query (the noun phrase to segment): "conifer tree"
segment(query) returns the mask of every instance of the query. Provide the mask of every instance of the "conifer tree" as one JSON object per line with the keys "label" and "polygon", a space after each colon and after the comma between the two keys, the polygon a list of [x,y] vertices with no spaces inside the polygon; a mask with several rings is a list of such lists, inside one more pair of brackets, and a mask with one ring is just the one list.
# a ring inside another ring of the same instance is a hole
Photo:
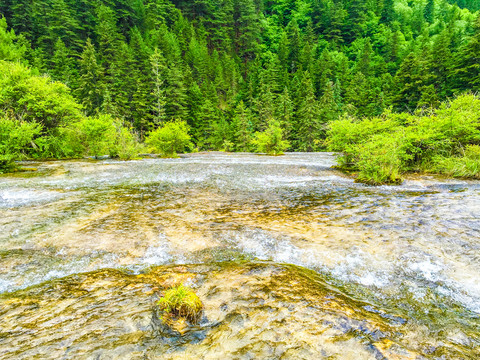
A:
{"label": "conifer tree", "polygon": [[241,100],[237,106],[236,105],[234,116],[232,123],[234,134],[234,138],[236,146],[236,150],[239,151],[245,152],[249,151],[251,147],[250,145],[252,137],[253,132],[251,120],[251,114],[248,108],[246,108],[244,103]]}
{"label": "conifer tree", "polygon": [[[119,53],[120,47],[123,42],[123,38],[118,31],[116,24],[117,19],[114,11],[110,8],[101,4],[96,10],[96,14],[99,22],[96,28],[96,34],[98,39],[99,49],[99,56],[103,69],[104,73],[103,75],[106,88],[108,88],[111,93],[115,93],[114,85],[115,79],[114,70],[114,65],[117,60],[117,56]],[[118,65],[117,67],[117,73],[118,71]]]}
{"label": "conifer tree", "polygon": [[433,80],[439,95],[443,98],[451,95],[451,70],[453,66],[453,58],[450,46],[451,46],[451,37],[449,29],[444,29],[436,38],[433,44],[432,50],[431,63],[429,66],[432,70],[434,76]]}
{"label": "conifer tree", "polygon": [[288,63],[290,56],[290,42],[287,35],[285,31],[283,31],[280,40],[278,48],[278,59],[281,66],[286,69],[289,69]]}
{"label": "conifer tree", "polygon": [[55,44],[55,48],[53,56],[51,60],[50,71],[51,76],[56,80],[60,81],[70,86],[72,85],[72,81],[74,81],[74,65],[73,60],[69,56],[69,52],[62,40],[59,38]]}
{"label": "conifer tree", "polygon": [[391,23],[394,19],[395,12],[394,9],[394,0],[384,0],[384,2],[381,16],[381,20],[386,23]]}
{"label": "conifer tree", "polygon": [[425,20],[429,23],[433,23],[434,17],[434,0],[427,0],[427,2],[424,11],[424,16]]}
{"label": "conifer tree", "polygon": [[212,24],[211,35],[210,39],[213,47],[217,49],[224,49],[229,55],[233,50],[232,42],[233,32],[233,23],[234,25],[233,13],[234,9],[233,0],[217,0],[218,4],[212,20]]}
{"label": "conifer tree", "polygon": [[283,92],[278,97],[276,102],[275,117],[279,122],[281,127],[284,129],[284,134],[287,139],[290,140],[292,135],[294,115],[294,108],[293,103],[290,97],[289,92],[287,87],[285,87]]}
{"label": "conifer tree", "polygon": [[359,54],[355,70],[359,72],[360,72],[367,77],[371,76],[372,62],[373,51],[370,39],[368,38],[364,41],[364,45],[362,49]]}
{"label": "conifer tree", "polygon": [[109,70],[111,77],[106,87],[111,93],[116,109],[116,113],[126,120],[133,124],[135,121],[133,111],[135,105],[133,102],[133,96],[135,92],[136,84],[136,74],[134,66],[134,58],[128,45],[124,42],[120,42],[117,54],[114,61]]}
{"label": "conifer tree", "polygon": [[367,12],[367,5],[366,1],[362,0],[352,0],[349,2],[348,11],[349,16],[348,27],[348,35],[347,40],[352,41],[356,38],[364,35]]}
{"label": "conifer tree", "polygon": [[359,71],[352,79],[346,90],[346,100],[348,104],[354,107],[355,113],[358,117],[373,116],[379,115],[382,112],[384,107],[382,98],[380,96],[380,90],[375,85],[372,79],[366,77]]}
{"label": "conifer tree", "polygon": [[478,15],[475,25],[475,32],[466,45],[462,47],[462,50],[459,54],[455,71],[457,79],[457,88],[463,90],[470,89],[476,92],[480,91],[480,15]]}
{"label": "conifer tree", "polygon": [[403,61],[394,79],[396,86],[395,95],[393,101],[395,108],[401,111],[414,111],[421,97],[421,93],[424,88],[429,85],[432,76],[425,63],[421,62],[414,53],[410,53]]}
{"label": "conifer tree", "polygon": [[[338,116],[338,106],[336,96],[336,87],[333,82],[329,81],[325,86],[325,90],[322,96],[319,101],[319,120],[322,125],[322,129],[326,129],[326,124],[331,121],[336,119]],[[322,131],[322,139],[326,136]]]}
{"label": "conifer tree", "polygon": [[166,119],[166,107],[165,84],[165,80],[164,80],[166,69],[165,59],[158,48],[156,48],[150,58],[152,73],[152,81],[153,87],[151,95],[152,95],[153,99],[152,109],[154,114],[153,116],[153,120],[155,127],[161,126],[161,125]]}
{"label": "conifer tree", "polygon": [[295,144],[297,149],[301,151],[313,151],[318,149],[319,140],[322,138],[322,125],[320,121],[320,112],[319,105],[316,99],[312,83],[310,77],[306,71],[303,76],[299,93],[299,97],[300,97],[298,110],[296,113],[295,136]]}
{"label": "conifer tree", "polygon": [[79,35],[81,27],[78,21],[72,13],[71,9],[68,4],[68,3],[63,0],[49,0],[48,23],[48,29],[51,36],[45,37],[46,42],[46,46],[55,44],[55,38],[61,40],[68,47],[79,51],[81,48]]}
{"label": "conifer tree", "polygon": [[102,74],[101,66],[97,62],[97,58],[95,49],[90,39],[88,38],[79,62],[79,72],[78,87],[76,91],[77,95],[81,100],[87,115],[93,115],[100,107],[103,101],[102,96],[103,91]]}
{"label": "conifer tree", "polygon": [[243,59],[244,63],[254,58],[258,48],[260,36],[260,26],[259,17],[256,10],[255,5],[253,0],[234,0],[233,18],[234,22],[235,46],[235,50],[239,57]]}
{"label": "conifer tree", "polygon": [[334,61],[328,49],[325,48],[322,52],[318,60],[315,64],[312,72],[313,77],[313,81],[316,92],[319,94],[323,92],[323,87],[329,80],[333,79]]}
{"label": "conifer tree", "polygon": [[174,64],[170,64],[166,71],[166,93],[165,91],[166,99],[166,112],[168,121],[173,119],[182,120],[186,119],[187,115],[186,102],[186,87],[183,79],[182,72],[178,65]]}
{"label": "conifer tree", "polygon": [[297,21],[294,18],[289,24],[287,28],[288,29],[289,49],[288,64],[290,73],[293,73],[297,71],[299,67],[300,54],[302,47],[302,43],[301,39],[300,32]]}

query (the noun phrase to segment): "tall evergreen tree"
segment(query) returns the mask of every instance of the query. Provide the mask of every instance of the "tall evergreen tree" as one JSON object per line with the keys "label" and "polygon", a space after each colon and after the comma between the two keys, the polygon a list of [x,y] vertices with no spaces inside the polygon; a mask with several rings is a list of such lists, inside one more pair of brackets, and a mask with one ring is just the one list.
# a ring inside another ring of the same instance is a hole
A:
{"label": "tall evergreen tree", "polygon": [[427,0],[424,11],[424,16],[425,20],[429,23],[433,23],[434,19],[434,9],[435,3],[434,5],[434,0]]}
{"label": "tall evergreen tree", "polygon": [[51,60],[50,71],[51,76],[56,80],[60,81],[70,86],[72,85],[72,81],[74,81],[74,63],[73,59],[69,57],[69,52],[62,40],[59,38],[55,44],[55,48],[53,56]]}
{"label": "tall evergreen tree", "polygon": [[186,100],[186,88],[182,74],[182,71],[178,65],[174,64],[170,64],[166,71],[166,93],[165,91],[166,99],[166,112],[168,120],[185,120],[187,117]]}
{"label": "tall evergreen tree", "polygon": [[260,23],[258,14],[253,0],[234,0],[233,15],[234,25],[233,29],[234,33],[234,43],[236,52],[240,58],[242,58],[245,63],[255,57],[255,55],[259,48],[260,32]]}
{"label": "tall evergreen tree", "polygon": [[320,109],[314,93],[314,89],[308,73],[304,73],[299,93],[299,105],[298,110],[296,113],[295,136],[295,147],[301,151],[313,151],[319,149],[319,142],[322,137],[323,130],[320,120]]}
{"label": "tall evergreen tree", "polygon": [[166,66],[165,59],[158,48],[156,48],[150,58],[151,64],[152,74],[152,78],[153,90],[152,88],[153,104],[152,109],[154,114],[153,117],[153,121],[156,127],[160,126],[166,119],[166,106],[165,85],[165,81],[164,79],[166,71]]}
{"label": "tall evergreen tree", "polygon": [[414,111],[421,97],[422,90],[429,85],[432,79],[432,75],[424,62],[422,62],[414,53],[410,53],[403,61],[394,79],[396,86],[395,96],[393,102],[397,110],[404,111]]}
{"label": "tall evergreen tree", "polygon": [[88,38],[79,62],[79,72],[78,87],[76,90],[77,95],[81,100],[87,115],[93,115],[99,108],[103,101],[102,96],[103,92],[102,71],[101,67],[97,62],[97,58],[95,49],[89,38]]}
{"label": "tall evergreen tree", "polygon": [[386,23],[391,23],[394,19],[395,14],[394,5],[394,0],[384,0],[383,5],[383,7],[381,15],[381,20]]}
{"label": "tall evergreen tree", "polygon": [[253,131],[251,119],[251,114],[248,108],[246,108],[244,103],[241,100],[237,106],[236,106],[233,120],[232,125],[234,131],[234,135],[236,147],[236,150],[244,152],[249,151],[251,147],[250,143],[252,138]]}
{"label": "tall evergreen tree", "polygon": [[284,130],[285,137],[289,140],[291,140],[292,132],[293,128],[294,110],[293,101],[292,101],[287,87],[285,87],[283,92],[278,97],[276,103],[275,101],[276,106],[275,113],[275,118],[279,121],[280,125]]}
{"label": "tall evergreen tree", "polygon": [[457,54],[457,65],[455,71],[457,82],[456,87],[461,90],[465,90],[470,89],[476,92],[480,91],[480,15],[479,13],[475,25],[475,32],[466,45],[463,46],[461,51]]}

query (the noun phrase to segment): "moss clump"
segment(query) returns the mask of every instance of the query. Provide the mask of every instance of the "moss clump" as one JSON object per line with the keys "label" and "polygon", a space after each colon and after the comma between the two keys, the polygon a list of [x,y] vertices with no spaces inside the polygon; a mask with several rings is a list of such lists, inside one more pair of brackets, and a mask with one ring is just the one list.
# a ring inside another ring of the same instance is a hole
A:
{"label": "moss clump", "polygon": [[165,294],[157,303],[163,313],[162,320],[165,320],[172,317],[183,317],[193,323],[198,321],[200,317],[203,308],[203,304],[199,298],[190,288],[186,287],[183,284],[176,287],[171,288],[165,292]]}

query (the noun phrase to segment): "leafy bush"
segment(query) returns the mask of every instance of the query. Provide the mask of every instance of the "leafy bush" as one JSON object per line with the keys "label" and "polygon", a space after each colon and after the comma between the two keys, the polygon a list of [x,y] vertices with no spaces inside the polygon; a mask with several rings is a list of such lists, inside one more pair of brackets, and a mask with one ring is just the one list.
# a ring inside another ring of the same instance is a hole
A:
{"label": "leafy bush", "polygon": [[66,150],[64,153],[87,155],[96,157],[106,155],[126,160],[136,157],[141,150],[141,147],[133,133],[127,128],[123,126],[120,120],[114,118],[109,115],[100,115],[96,117],[89,117],[62,129],[60,133],[62,138],[61,142]]}
{"label": "leafy bush", "polygon": [[83,153],[86,155],[98,157],[104,155],[115,155],[116,151],[116,130],[115,121],[110,115],[101,115],[97,117],[88,117],[75,124],[73,132],[76,138],[84,148]]}
{"label": "leafy bush", "polygon": [[468,145],[465,149],[464,155],[460,157],[443,157],[439,156],[434,158],[431,166],[430,171],[441,173],[451,176],[456,177],[480,179],[480,145]]}
{"label": "leafy bush", "polygon": [[393,136],[386,136],[383,134],[377,134],[367,142],[355,147],[356,163],[360,171],[358,175],[357,181],[374,185],[379,185],[387,183],[395,184],[401,182],[401,175],[405,162],[409,157],[405,150],[404,139],[396,134]]}
{"label": "leafy bush", "polygon": [[387,112],[381,117],[377,117],[369,119],[359,120],[349,117],[340,119],[330,123],[327,139],[325,143],[330,151],[342,152],[343,156],[339,158],[340,167],[348,168],[352,166],[356,161],[358,149],[358,145],[371,137],[379,134],[390,133],[399,128],[400,124],[397,118],[391,112]]}
{"label": "leafy bush", "polygon": [[427,115],[417,116],[406,114],[393,114],[389,112],[378,118],[359,120],[349,118],[336,121],[330,123],[326,142],[330,151],[342,152],[339,162],[339,167],[359,171],[357,181],[373,184],[400,183],[402,172],[416,170],[442,173],[454,176],[469,177],[480,177],[480,169],[478,156],[480,139],[480,101],[476,96],[467,94],[445,103],[437,110],[432,110]]}
{"label": "leafy bush", "polygon": [[256,149],[256,152],[265,153],[269,155],[281,155],[290,146],[289,142],[283,139],[283,131],[280,125],[277,121],[271,120],[268,125],[267,129],[263,132],[257,132],[252,142]]}
{"label": "leafy bush", "polygon": [[33,71],[19,63],[0,61],[0,108],[11,110],[17,119],[39,123],[46,129],[50,129],[60,125],[80,120],[82,118],[81,107],[73,98],[67,86],[61,83],[53,81],[48,77],[35,75]]}
{"label": "leafy bush", "polygon": [[148,135],[145,142],[150,147],[153,152],[161,154],[166,157],[176,157],[178,152],[183,152],[192,147],[191,138],[189,134],[189,128],[186,121],[178,121],[168,122],[163,126],[152,131]]}
{"label": "leafy bush", "polygon": [[125,127],[121,126],[117,127],[116,140],[116,156],[122,160],[129,160],[137,157],[140,152],[142,152],[143,148],[138,141],[134,133]]}
{"label": "leafy bush", "polygon": [[[81,112],[81,107],[70,94],[68,87],[61,83],[52,81],[49,77],[36,75],[34,71],[19,63],[0,61],[0,107],[7,111],[9,115],[0,119],[0,149],[1,165],[3,169],[10,168],[15,159],[28,158],[72,158],[88,155],[92,156],[109,155],[113,157],[117,156],[123,159],[129,159],[136,156],[140,150],[139,144],[134,135],[117,120],[108,115],[100,115],[96,117],[85,117]],[[0,36],[5,23],[0,18]]]}
{"label": "leafy bush", "polygon": [[23,57],[26,51],[26,46],[18,44],[18,39],[13,30],[8,30],[7,22],[5,18],[0,18],[0,60],[15,61],[20,61]]}
{"label": "leafy bush", "polygon": [[27,157],[28,153],[34,151],[36,145],[34,142],[35,138],[40,135],[42,128],[40,124],[33,122],[29,123],[24,121],[15,120],[5,115],[0,120],[0,172],[6,172],[15,169],[14,160]]}
{"label": "leafy bush", "polygon": [[203,304],[197,295],[189,288],[182,285],[180,285],[166,291],[165,295],[157,303],[163,313],[162,318],[164,321],[169,317],[183,317],[192,322],[197,322],[201,314],[203,308]]}

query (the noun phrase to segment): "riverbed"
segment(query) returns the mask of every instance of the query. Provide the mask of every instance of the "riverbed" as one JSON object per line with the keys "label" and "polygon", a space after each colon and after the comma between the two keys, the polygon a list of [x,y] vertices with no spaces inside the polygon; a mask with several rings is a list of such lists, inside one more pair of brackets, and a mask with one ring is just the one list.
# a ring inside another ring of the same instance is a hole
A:
{"label": "riverbed", "polygon": [[[29,162],[23,165],[37,170],[0,176],[0,318],[0,359],[54,358],[75,359],[186,359],[475,359],[480,357],[480,182],[410,175],[402,185],[373,187],[354,183],[352,179],[333,169],[336,155],[329,153],[297,153],[274,157],[248,154],[200,153],[173,159]],[[206,306],[201,324],[183,333],[167,334],[160,332],[154,306],[163,289],[183,281],[196,290]]]}

